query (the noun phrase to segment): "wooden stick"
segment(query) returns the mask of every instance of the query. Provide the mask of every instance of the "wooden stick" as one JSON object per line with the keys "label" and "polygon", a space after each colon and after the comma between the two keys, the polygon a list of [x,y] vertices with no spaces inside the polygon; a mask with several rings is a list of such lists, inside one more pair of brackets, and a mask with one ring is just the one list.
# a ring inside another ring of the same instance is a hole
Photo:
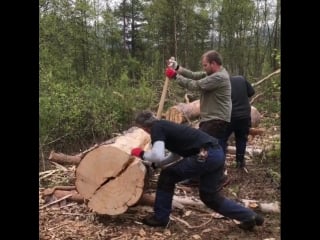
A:
{"label": "wooden stick", "polygon": [[65,225],[69,224],[69,222],[65,223],[63,223],[54,227],[47,229],[47,230],[51,231],[55,229],[59,228]]}
{"label": "wooden stick", "polygon": [[39,208],[40,210],[44,208],[59,202],[72,196],[74,194],[70,193],[72,194],[69,194],[61,198],[47,204],[42,206],[42,207]]}
{"label": "wooden stick", "polygon": [[167,91],[169,82],[169,78],[167,77],[166,76],[165,81],[162,92],[161,97],[158,108],[157,115],[156,115],[158,119],[161,119],[161,117],[163,109],[164,103],[166,96]]}
{"label": "wooden stick", "polygon": [[177,217],[171,216],[169,217],[172,218],[174,220],[176,220],[184,224],[190,229],[200,228],[204,226],[210,222],[212,221],[213,217],[212,215],[209,220],[197,226],[192,226],[186,221]]}
{"label": "wooden stick", "polygon": [[81,156],[73,156],[61,153],[57,153],[53,150],[52,150],[48,159],[50,160],[48,161],[54,161],[58,163],[65,164],[78,165],[82,159]]}
{"label": "wooden stick", "polygon": [[[50,176],[59,171],[59,169],[54,169],[56,170],[52,170],[48,173],[47,174],[40,177],[39,180],[41,180]],[[41,174],[40,172],[39,176]]]}

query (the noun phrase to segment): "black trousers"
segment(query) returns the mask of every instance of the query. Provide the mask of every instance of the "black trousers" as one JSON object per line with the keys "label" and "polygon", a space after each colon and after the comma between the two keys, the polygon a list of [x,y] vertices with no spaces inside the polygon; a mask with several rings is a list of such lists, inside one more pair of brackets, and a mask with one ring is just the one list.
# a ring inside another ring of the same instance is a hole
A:
{"label": "black trousers", "polygon": [[249,117],[250,118],[234,119],[232,117],[230,125],[226,128],[225,135],[222,139],[222,144],[221,144],[224,151],[226,154],[227,142],[231,134],[234,133],[235,137],[236,147],[236,161],[239,162],[243,162],[246,149],[246,146],[248,139],[249,130],[251,126],[251,118]]}

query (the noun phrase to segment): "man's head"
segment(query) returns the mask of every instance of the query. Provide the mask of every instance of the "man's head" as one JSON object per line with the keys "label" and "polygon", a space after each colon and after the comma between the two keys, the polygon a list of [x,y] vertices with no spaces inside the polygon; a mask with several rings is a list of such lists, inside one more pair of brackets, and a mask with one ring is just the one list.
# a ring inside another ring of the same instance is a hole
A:
{"label": "man's head", "polygon": [[210,50],[202,55],[202,65],[205,72],[209,75],[218,71],[219,71],[222,64],[222,58],[220,54],[216,51],[214,50]]}
{"label": "man's head", "polygon": [[136,115],[135,122],[137,126],[143,129],[147,132],[150,132],[150,129],[154,121],[158,120],[157,119],[151,111],[146,110],[141,112]]}

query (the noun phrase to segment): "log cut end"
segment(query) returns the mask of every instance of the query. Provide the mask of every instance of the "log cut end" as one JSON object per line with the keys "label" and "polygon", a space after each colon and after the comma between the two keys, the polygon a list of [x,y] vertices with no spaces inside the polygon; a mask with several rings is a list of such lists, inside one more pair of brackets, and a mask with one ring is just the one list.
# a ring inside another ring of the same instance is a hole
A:
{"label": "log cut end", "polygon": [[88,205],[88,207],[96,212],[101,214],[116,215],[121,214],[127,211],[128,207],[133,205],[138,202],[143,192],[144,182],[144,178],[146,173],[146,169],[139,159],[135,158],[134,157],[134,161],[126,168],[126,171],[121,172],[117,177],[112,179],[98,189],[90,199]]}
{"label": "log cut end", "polygon": [[80,163],[76,171],[76,187],[78,191],[84,198],[89,199],[94,193],[103,184],[111,179],[116,177],[128,165],[131,158],[130,155],[116,147],[108,145],[103,145],[88,153]]}
{"label": "log cut end", "polygon": [[176,123],[182,123],[190,120],[199,116],[200,114],[200,100],[197,100],[190,103],[179,103],[179,104],[168,109],[168,110],[166,113],[166,120],[172,121]]}
{"label": "log cut end", "polygon": [[143,164],[140,159],[130,156],[131,149],[135,147],[140,147],[146,150],[150,145],[150,135],[140,128],[133,128],[124,135],[117,137],[113,143],[109,145],[102,145],[88,153],[81,161],[76,171],[76,186],[77,190],[84,198],[88,200],[88,207],[94,211],[100,214],[117,215],[125,212],[129,206],[134,205],[142,195],[146,173],[146,168]]}

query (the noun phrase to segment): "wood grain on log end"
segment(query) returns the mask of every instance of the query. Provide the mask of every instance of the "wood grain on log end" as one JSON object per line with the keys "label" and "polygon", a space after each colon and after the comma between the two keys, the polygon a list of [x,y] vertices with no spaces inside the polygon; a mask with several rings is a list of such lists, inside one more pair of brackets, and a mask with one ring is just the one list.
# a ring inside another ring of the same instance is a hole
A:
{"label": "wood grain on log end", "polygon": [[145,166],[136,157],[133,162],[116,178],[112,179],[97,190],[94,194],[89,200],[88,207],[96,212],[101,214],[116,215],[121,214],[127,211],[128,207],[133,205],[138,202],[143,192],[144,183],[144,179],[146,171]]}
{"label": "wood grain on log end", "polygon": [[89,199],[99,187],[111,178],[115,177],[125,168],[128,163],[129,159],[131,158],[129,154],[115,147],[108,145],[102,145],[94,150],[87,154],[81,162],[76,170],[76,182],[75,184],[79,193],[87,199]]}

